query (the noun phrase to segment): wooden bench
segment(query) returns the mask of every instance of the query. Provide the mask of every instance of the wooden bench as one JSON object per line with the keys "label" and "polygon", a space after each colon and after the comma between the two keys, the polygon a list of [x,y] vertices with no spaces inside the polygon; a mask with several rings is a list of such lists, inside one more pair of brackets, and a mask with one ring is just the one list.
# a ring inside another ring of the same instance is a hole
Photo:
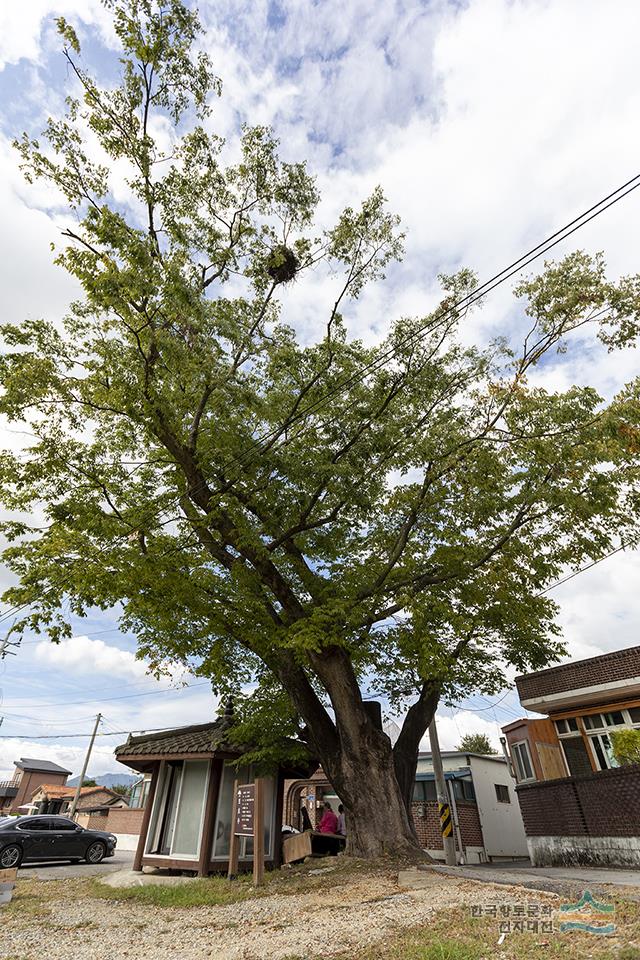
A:
{"label": "wooden bench", "polygon": [[345,848],[346,838],[342,835],[308,830],[302,833],[292,835],[283,840],[283,863],[291,863],[302,860],[308,856],[322,856],[335,855]]}

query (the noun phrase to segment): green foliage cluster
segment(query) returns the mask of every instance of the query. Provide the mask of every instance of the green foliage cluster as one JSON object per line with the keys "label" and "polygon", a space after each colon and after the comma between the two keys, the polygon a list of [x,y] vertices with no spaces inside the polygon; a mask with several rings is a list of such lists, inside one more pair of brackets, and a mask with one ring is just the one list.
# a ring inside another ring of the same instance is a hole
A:
{"label": "green foliage cluster", "polygon": [[636,729],[622,729],[617,731],[613,731],[609,734],[613,749],[613,753],[616,760],[620,765],[636,764],[640,764],[640,730]]}
{"label": "green foliage cluster", "polygon": [[488,755],[496,755],[498,752],[492,745],[487,735],[480,733],[471,733],[463,735],[457,748],[458,751]]}
{"label": "green foliage cluster", "polygon": [[[442,278],[443,300],[429,315],[391,320],[379,346],[350,339],[343,312],[402,255],[403,235],[379,188],[324,229],[317,224],[318,190],[304,163],[281,161],[272,131],[246,125],[237,143],[226,145],[213,129],[219,81],[198,45],[198,17],[179,0],[108,0],[120,46],[120,81],[104,86],[82,65],[77,37],[65,20],[58,22],[73,83],[64,118],[51,118],[41,139],[26,134],[16,142],[28,180],[45,180],[73,209],[55,260],[77,280],[84,294],[60,324],[44,319],[2,324],[1,414],[34,434],[24,455],[5,450],[0,458],[0,498],[13,517],[1,525],[9,544],[2,557],[19,581],[5,592],[4,603],[31,606],[14,628],[46,631],[54,642],[71,632],[66,616],[115,607],[157,674],[176,661],[209,678],[222,698],[246,691],[239,708],[239,735],[265,739],[265,757],[272,760],[276,741],[306,724],[315,740],[336,752],[354,748],[349,704],[358,705],[358,686],[366,685],[397,711],[419,705],[398,750],[419,742],[438,696],[450,702],[473,690],[493,693],[505,684],[504,666],[539,669],[561,653],[554,603],[543,591],[563,570],[597,558],[637,534],[640,397],[637,383],[628,384],[608,403],[587,385],[555,391],[543,388],[538,372],[558,350],[577,349],[590,330],[614,348],[636,336],[640,307],[639,278],[607,279],[603,258],[575,252],[518,285],[515,328],[526,330],[520,346],[500,339],[484,347],[469,346],[468,312],[456,306],[476,285],[470,270]],[[335,287],[314,342],[302,345],[280,314],[292,291],[322,269]]]}

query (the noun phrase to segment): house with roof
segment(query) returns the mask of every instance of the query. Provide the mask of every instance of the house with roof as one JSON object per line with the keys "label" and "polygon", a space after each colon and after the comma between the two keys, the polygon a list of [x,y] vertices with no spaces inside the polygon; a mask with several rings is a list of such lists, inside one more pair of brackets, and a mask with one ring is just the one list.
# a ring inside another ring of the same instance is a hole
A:
{"label": "house with roof", "polygon": [[23,813],[29,808],[32,797],[37,788],[46,783],[55,786],[64,786],[72,772],[50,761],[27,758],[22,758],[15,762],[15,770],[11,779],[0,782],[0,816]]}
{"label": "house with roof", "polygon": [[[77,788],[73,786],[63,786],[46,783],[39,786],[34,792],[31,798],[31,803],[34,813],[67,815],[71,807]],[[76,812],[85,814],[107,812],[110,807],[127,807],[127,800],[116,792],[105,786],[85,786],[81,788]]]}
{"label": "house with roof", "polygon": [[[202,876],[215,872],[226,872],[229,863],[234,783],[249,784],[259,772],[250,762],[242,763],[242,757],[255,752],[255,745],[235,743],[229,734],[234,721],[231,707],[227,707],[224,715],[213,721],[129,738],[115,750],[117,760],[151,779],[132,869],[139,871],[145,866],[190,871]],[[266,865],[276,866],[280,864],[283,799],[285,778],[309,776],[309,768],[305,762],[291,760],[264,774],[264,849]],[[253,837],[245,836],[240,840],[239,869],[249,869],[253,861]],[[296,741],[283,741],[283,747],[295,748],[296,755],[301,756],[305,745]]]}
{"label": "house with roof", "polygon": [[581,864],[623,866],[640,865],[640,765],[619,766],[614,755],[611,736],[614,731],[640,728],[640,645],[516,677],[517,691],[523,708],[540,716],[525,717],[502,727],[517,782],[516,789],[524,823],[530,855],[534,865]]}

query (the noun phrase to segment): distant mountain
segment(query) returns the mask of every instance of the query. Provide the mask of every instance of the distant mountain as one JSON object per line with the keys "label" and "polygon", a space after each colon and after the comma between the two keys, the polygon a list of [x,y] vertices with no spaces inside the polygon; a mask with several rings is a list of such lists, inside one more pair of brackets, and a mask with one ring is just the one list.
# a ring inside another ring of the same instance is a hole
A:
{"label": "distant mountain", "polygon": [[[103,775],[87,777],[84,779],[90,779],[95,781],[98,785],[112,788],[118,785],[130,786],[140,778],[130,774],[122,773],[108,773]],[[68,781],[68,786],[77,786],[81,778],[77,777]]]}

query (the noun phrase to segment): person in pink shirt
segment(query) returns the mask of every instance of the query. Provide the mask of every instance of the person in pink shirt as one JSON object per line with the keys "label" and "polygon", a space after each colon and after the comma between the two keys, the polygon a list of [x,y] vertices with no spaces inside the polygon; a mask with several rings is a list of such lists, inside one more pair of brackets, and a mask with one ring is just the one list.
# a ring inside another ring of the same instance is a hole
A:
{"label": "person in pink shirt", "polygon": [[331,834],[336,834],[338,830],[338,818],[332,809],[329,803],[325,801],[323,814],[317,829],[320,833]]}

